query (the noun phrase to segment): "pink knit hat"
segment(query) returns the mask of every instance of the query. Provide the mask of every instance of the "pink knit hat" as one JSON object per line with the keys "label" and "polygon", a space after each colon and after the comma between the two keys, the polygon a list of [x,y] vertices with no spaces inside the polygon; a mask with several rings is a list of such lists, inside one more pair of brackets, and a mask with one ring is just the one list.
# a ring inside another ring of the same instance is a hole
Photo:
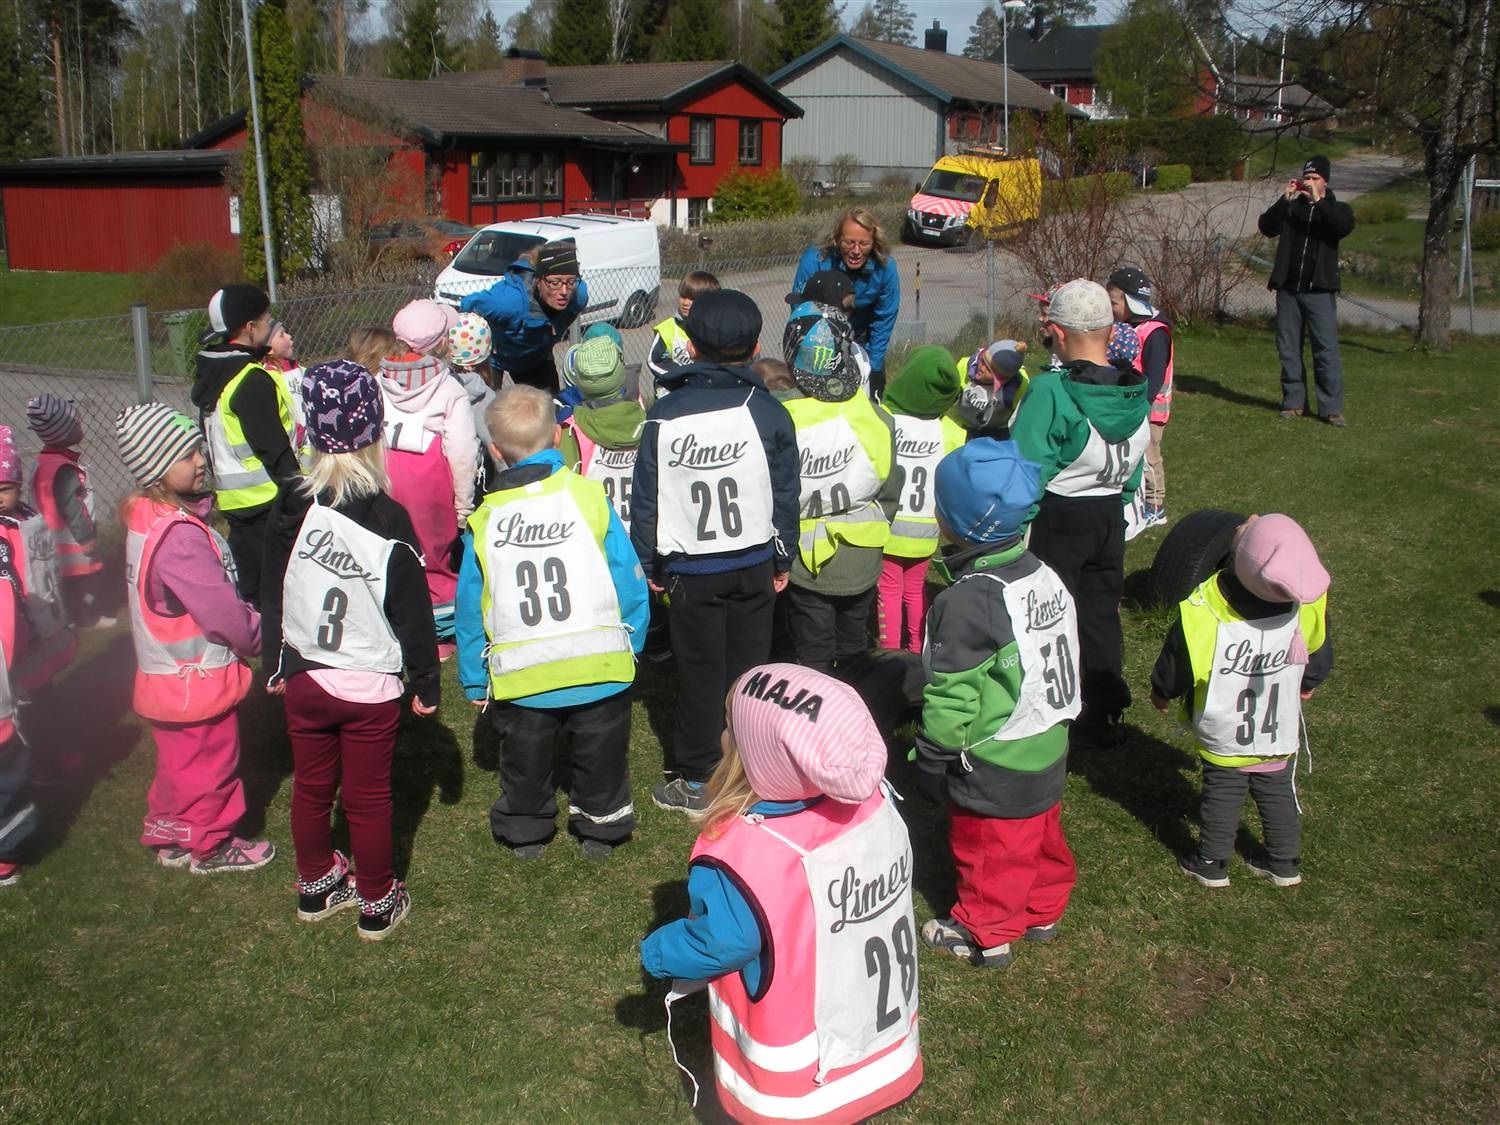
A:
{"label": "pink knit hat", "polygon": [[749,781],[756,795],[764,800],[789,801],[824,795],[842,803],[855,804],[872,797],[885,773],[887,749],[864,702],[851,687],[824,674],[794,664],[769,664],[750,669],[735,682],[730,701],[730,726]]}
{"label": "pink knit hat", "polygon": [[[1306,532],[1290,517],[1280,514],[1269,514],[1251,518],[1239,533],[1234,550],[1233,567],[1235,575],[1250,593],[1265,601],[1275,603],[1293,602],[1303,604],[1314,602],[1328,590],[1331,580]],[[1307,663],[1308,654],[1299,626],[1291,645],[1290,658],[1293,663]]]}
{"label": "pink knit hat", "polygon": [[420,354],[428,355],[442,342],[446,340],[450,331],[458,322],[458,311],[451,306],[428,299],[419,299],[411,302],[396,313],[392,323],[392,330],[398,339]]}
{"label": "pink knit hat", "polygon": [[11,427],[0,425],[0,483],[21,484],[23,475],[21,460]]}

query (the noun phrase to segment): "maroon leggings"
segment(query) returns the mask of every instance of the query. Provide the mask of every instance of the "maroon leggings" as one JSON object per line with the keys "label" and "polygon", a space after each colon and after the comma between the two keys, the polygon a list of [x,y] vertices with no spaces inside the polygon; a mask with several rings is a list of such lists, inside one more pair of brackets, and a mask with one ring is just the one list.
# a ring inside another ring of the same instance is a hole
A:
{"label": "maroon leggings", "polygon": [[391,775],[393,751],[401,712],[401,699],[375,704],[346,702],[329,695],[306,672],[290,677],[285,696],[287,724],[294,762],[291,825],[299,877],[306,883],[319,879],[332,868],[331,816],[335,795],[340,791],[348,824],[358,894],[365,902],[376,902],[389,891],[393,880]]}

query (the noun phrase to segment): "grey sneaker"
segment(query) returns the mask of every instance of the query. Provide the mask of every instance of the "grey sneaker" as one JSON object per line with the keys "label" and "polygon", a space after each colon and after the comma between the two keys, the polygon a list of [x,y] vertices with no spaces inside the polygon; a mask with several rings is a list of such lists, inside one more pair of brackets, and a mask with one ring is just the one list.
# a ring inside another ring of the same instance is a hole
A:
{"label": "grey sneaker", "polygon": [[533,861],[541,859],[545,853],[546,847],[545,843],[534,843],[510,848],[516,859],[523,861]]}
{"label": "grey sneaker", "polygon": [[1009,943],[983,949],[970,932],[953,918],[929,920],[922,928],[921,939],[926,946],[940,953],[947,953],[978,967],[1005,968],[1012,962],[1013,956]]}
{"label": "grey sneaker", "polygon": [[1212,861],[1204,859],[1195,853],[1179,860],[1179,871],[1206,887],[1219,888],[1230,886],[1230,881],[1227,872],[1227,865],[1225,861]]}
{"label": "grey sneaker", "polygon": [[180,868],[188,866],[192,859],[191,849],[169,845],[155,849],[157,862],[163,867],[172,868]]}
{"label": "grey sneaker", "polygon": [[1328,425],[1335,428],[1346,428],[1348,424],[1344,414],[1330,414],[1327,419]]}
{"label": "grey sneaker", "polygon": [[1302,880],[1298,867],[1295,863],[1289,864],[1276,864],[1269,860],[1253,860],[1246,859],[1246,866],[1254,876],[1268,880],[1276,887],[1290,887],[1300,885]]}
{"label": "grey sneaker", "polygon": [[227,871],[251,871],[269,864],[276,854],[274,845],[269,840],[249,840],[237,837],[231,837],[211,854],[201,859],[193,858],[188,866],[193,875],[204,875]]}
{"label": "grey sneaker", "polygon": [[1058,935],[1058,923],[1055,922],[1047,925],[1027,927],[1023,935],[1025,940],[1036,943],[1047,943],[1055,940]]}
{"label": "grey sneaker", "polygon": [[705,812],[708,804],[705,785],[678,778],[654,787],[651,794],[653,803],[664,809],[696,815]]}
{"label": "grey sneaker", "polygon": [[583,839],[581,843],[581,849],[584,856],[594,860],[601,860],[609,858],[614,850],[614,846],[604,841],[593,839]]}

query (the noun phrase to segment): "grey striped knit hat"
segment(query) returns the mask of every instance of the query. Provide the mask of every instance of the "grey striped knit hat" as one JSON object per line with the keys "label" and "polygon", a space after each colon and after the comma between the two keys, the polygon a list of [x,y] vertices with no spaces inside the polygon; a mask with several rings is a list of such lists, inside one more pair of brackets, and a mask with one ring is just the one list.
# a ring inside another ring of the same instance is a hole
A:
{"label": "grey striped knit hat", "polygon": [[116,418],[115,426],[119,455],[126,468],[143,488],[148,488],[160,481],[174,464],[197,449],[204,440],[202,431],[188,416],[164,404],[155,402],[125,408]]}
{"label": "grey striped knit hat", "polygon": [[27,404],[27,418],[29,426],[45,446],[70,446],[78,443],[82,437],[82,423],[80,413],[73,402],[48,392],[32,397]]}

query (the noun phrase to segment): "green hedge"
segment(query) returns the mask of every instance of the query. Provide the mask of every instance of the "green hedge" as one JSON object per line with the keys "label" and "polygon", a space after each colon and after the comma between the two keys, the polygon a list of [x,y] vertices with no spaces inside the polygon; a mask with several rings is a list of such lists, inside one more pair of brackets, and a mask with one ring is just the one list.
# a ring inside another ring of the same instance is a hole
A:
{"label": "green hedge", "polygon": [[1192,180],[1192,174],[1190,166],[1185,164],[1165,164],[1157,166],[1154,190],[1161,192],[1174,192],[1179,191],[1188,186]]}
{"label": "green hedge", "polygon": [[764,218],[774,218],[797,214],[801,206],[801,196],[792,178],[783,171],[761,174],[733,170],[722,179],[714,198],[710,221],[719,222]]}
{"label": "green hedge", "polygon": [[1247,137],[1232,117],[1224,115],[1211,116],[1148,118],[1086,122],[1074,128],[1075,150],[1083,166],[1092,166],[1142,152],[1148,153],[1157,165],[1187,164],[1193,181],[1227,179],[1234,165],[1246,156]]}
{"label": "green hedge", "polygon": [[1122,198],[1135,187],[1135,178],[1129,172],[1110,172],[1101,174],[1075,176],[1064,180],[1042,179],[1041,212],[1045,215],[1082,209],[1101,194],[1114,201]]}
{"label": "green hedge", "polygon": [[1373,225],[1401,220],[1406,217],[1407,209],[1406,205],[1398,199],[1378,194],[1356,198],[1352,204],[1357,223],[1363,225]]}

